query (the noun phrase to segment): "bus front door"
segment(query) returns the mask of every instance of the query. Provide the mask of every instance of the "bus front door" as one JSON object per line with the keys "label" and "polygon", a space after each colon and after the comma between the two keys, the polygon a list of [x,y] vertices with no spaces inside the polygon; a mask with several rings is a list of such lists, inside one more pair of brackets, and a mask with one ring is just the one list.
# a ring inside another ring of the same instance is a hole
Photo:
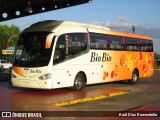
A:
{"label": "bus front door", "polygon": [[53,86],[52,84],[53,88],[58,88],[65,87],[66,83],[65,84],[66,75],[66,71],[65,73],[66,69],[66,62],[64,62],[53,66]]}

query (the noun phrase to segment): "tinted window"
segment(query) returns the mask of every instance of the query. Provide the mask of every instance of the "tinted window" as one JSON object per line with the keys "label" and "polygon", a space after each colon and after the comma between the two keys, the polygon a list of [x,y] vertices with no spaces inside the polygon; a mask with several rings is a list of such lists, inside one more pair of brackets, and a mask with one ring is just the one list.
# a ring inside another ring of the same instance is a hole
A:
{"label": "tinted window", "polygon": [[148,50],[149,52],[153,52],[153,43],[150,39],[148,42],[149,49]]}
{"label": "tinted window", "polygon": [[139,40],[134,38],[127,38],[126,43],[127,50],[132,51],[138,51],[139,49]]}
{"label": "tinted window", "polygon": [[71,58],[72,56],[82,52],[85,50],[87,50],[88,37],[87,34],[81,33],[69,33],[71,34],[66,34],[62,35],[58,38],[55,50],[54,57],[54,64],[61,62],[67,58]]}
{"label": "tinted window", "polygon": [[123,37],[117,36],[108,36],[109,38],[109,49],[114,50],[124,50],[124,44],[125,46],[124,42]]}
{"label": "tinted window", "polygon": [[90,47],[91,49],[104,50],[118,50],[123,51],[121,50],[134,51],[140,51],[153,52],[153,44],[151,40],[142,40],[135,38],[125,38],[125,37],[109,35],[96,33],[90,33],[91,43],[90,42]]}
{"label": "tinted window", "polygon": [[68,51],[69,49],[68,54],[70,55],[74,55],[81,52],[85,50],[87,50],[88,44],[88,38],[87,34],[81,33],[70,33],[72,34],[68,34],[68,44],[69,46]]}
{"label": "tinted window", "polygon": [[141,43],[140,48],[141,46],[141,51],[145,51],[144,52],[146,51],[147,52],[152,52],[153,50],[153,45],[152,41],[148,40],[141,40],[140,43]]}
{"label": "tinted window", "polygon": [[141,51],[147,51],[148,47],[148,43],[147,40],[141,40],[140,45],[141,43]]}
{"label": "tinted window", "polygon": [[[14,60],[14,64],[15,66],[24,67],[40,67],[47,66],[49,63],[51,57],[52,51],[52,47],[48,49],[45,48],[46,40],[49,33],[43,32],[35,32],[31,33],[23,33],[20,37],[17,43],[15,51]],[[53,46],[54,40],[54,38],[53,38],[51,46]]]}
{"label": "tinted window", "polygon": [[54,56],[54,57],[53,61],[55,65],[57,63],[60,62],[65,59],[66,53],[66,40],[65,42],[66,35],[61,35],[58,39],[56,45]]}
{"label": "tinted window", "polygon": [[107,35],[94,33],[92,33],[90,35],[91,41],[90,48],[92,49],[96,49],[105,50],[109,47],[107,47],[108,44]]}

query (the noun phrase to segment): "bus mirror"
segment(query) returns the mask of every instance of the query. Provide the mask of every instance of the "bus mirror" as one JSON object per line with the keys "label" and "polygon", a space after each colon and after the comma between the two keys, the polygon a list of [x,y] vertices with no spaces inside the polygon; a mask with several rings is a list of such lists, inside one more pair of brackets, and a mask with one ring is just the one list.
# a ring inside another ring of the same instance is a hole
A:
{"label": "bus mirror", "polygon": [[45,48],[45,49],[49,49],[51,47],[52,41],[54,34],[52,33],[48,35],[46,39]]}

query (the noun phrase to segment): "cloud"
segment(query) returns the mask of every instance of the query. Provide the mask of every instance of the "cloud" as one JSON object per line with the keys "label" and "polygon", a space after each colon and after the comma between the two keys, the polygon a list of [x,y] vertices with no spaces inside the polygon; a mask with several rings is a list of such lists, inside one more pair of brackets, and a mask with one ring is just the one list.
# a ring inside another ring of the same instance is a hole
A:
{"label": "cloud", "polygon": [[93,24],[98,25],[110,28],[113,30],[115,30],[127,32],[132,32],[132,25],[134,25],[136,29],[136,31],[134,31],[138,34],[141,34],[150,36],[155,39],[159,39],[160,33],[160,27],[157,27],[145,24],[135,24],[131,23],[130,19],[128,18],[123,17],[119,16],[116,20],[110,21],[101,22],[95,21],[90,23]]}

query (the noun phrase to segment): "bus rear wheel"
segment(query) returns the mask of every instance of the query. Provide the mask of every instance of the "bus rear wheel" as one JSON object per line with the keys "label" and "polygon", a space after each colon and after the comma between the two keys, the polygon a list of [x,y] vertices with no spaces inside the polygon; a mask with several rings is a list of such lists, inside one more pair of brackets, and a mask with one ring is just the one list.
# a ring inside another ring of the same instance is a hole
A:
{"label": "bus rear wheel", "polygon": [[77,75],[75,78],[73,89],[79,91],[81,91],[86,88],[86,84],[84,75],[80,73],[78,74]]}
{"label": "bus rear wheel", "polygon": [[132,74],[132,79],[127,82],[131,85],[132,85],[136,84],[139,78],[139,75],[137,70],[134,70]]}

